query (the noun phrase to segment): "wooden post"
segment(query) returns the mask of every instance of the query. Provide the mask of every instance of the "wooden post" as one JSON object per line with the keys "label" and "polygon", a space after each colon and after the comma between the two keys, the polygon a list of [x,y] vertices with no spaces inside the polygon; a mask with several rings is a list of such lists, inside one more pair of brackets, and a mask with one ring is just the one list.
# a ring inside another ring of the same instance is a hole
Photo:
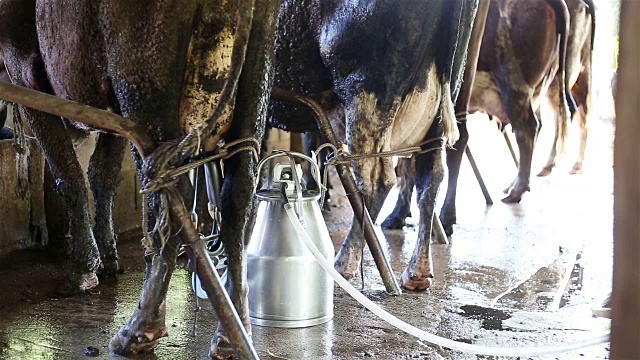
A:
{"label": "wooden post", "polygon": [[640,354],[640,271],[638,267],[640,255],[640,102],[638,98],[640,91],[640,42],[638,20],[640,13],[640,2],[636,0],[622,0],[621,5],[619,74],[616,95],[616,105],[617,117],[615,147],[614,199],[614,272],[612,302],[612,326],[611,359],[637,359]]}

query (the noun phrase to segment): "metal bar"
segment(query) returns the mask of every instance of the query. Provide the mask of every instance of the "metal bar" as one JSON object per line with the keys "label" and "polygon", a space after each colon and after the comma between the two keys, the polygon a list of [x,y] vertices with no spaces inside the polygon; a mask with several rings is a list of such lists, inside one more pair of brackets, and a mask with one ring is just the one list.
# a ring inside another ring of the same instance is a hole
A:
{"label": "metal bar", "polygon": [[143,157],[150,155],[155,148],[156,144],[143,126],[138,124],[131,120],[108,111],[99,109],[34,90],[4,82],[0,82],[0,99],[25,106],[33,109],[65,118],[82,123],[97,129],[118,134],[124,137],[132,143]]}
{"label": "metal bar", "polygon": [[196,272],[220,321],[224,324],[225,332],[239,359],[258,359],[258,356],[232,302],[228,295],[210,258],[204,242],[200,238],[191,221],[181,196],[173,186],[166,189],[170,195],[170,204],[171,218],[174,228],[181,228],[179,235],[186,246],[186,251],[189,259],[195,263]]}
{"label": "metal bar", "polygon": [[[463,77],[463,83],[455,105],[456,114],[467,114],[472,94],[473,87],[477,70],[477,65],[486,24],[487,17],[490,4],[490,0],[480,0],[469,42],[466,68]],[[491,205],[493,202],[480,173],[476,163],[466,142],[464,151],[470,162],[475,175],[485,198],[486,204]]]}
{"label": "metal bar", "polygon": [[507,133],[503,129],[502,133],[506,143],[509,149],[511,155],[516,166],[517,167],[519,167],[519,162],[511,142]]}
{"label": "metal bar", "polygon": [[[376,235],[370,215],[362,198],[359,194],[359,190],[351,173],[350,169],[346,165],[338,164],[336,169],[340,178],[357,220],[363,227],[366,241],[385,286],[387,293],[395,295],[401,294],[401,290],[385,255],[379,240]],[[279,100],[298,104],[302,104],[308,107],[315,115],[316,120],[321,131],[332,145],[339,147],[340,145],[332,128],[330,122],[320,104],[308,97],[286,90],[274,87],[272,90],[272,96],[274,100]]]}
{"label": "metal bar", "polygon": [[438,242],[438,243],[448,245],[449,241],[443,226],[440,220],[438,215],[434,212],[432,224],[436,238]]}
{"label": "metal bar", "polygon": [[474,158],[468,145],[466,146],[465,153],[470,163],[475,176],[479,184],[487,205],[492,205],[493,203],[492,199],[487,188],[485,183],[482,177],[476,162]]}

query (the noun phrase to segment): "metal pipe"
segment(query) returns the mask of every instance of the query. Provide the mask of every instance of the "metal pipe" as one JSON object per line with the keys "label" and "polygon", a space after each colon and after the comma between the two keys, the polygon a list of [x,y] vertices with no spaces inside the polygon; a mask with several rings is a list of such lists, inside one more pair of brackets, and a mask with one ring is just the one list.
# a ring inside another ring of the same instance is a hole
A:
{"label": "metal pipe", "polygon": [[504,129],[503,129],[502,133],[509,150],[516,167],[519,167],[519,162],[513,147],[511,140],[510,140],[508,135]]}
{"label": "metal pipe", "polygon": [[[356,218],[364,229],[364,233],[366,241],[386,289],[387,293],[394,295],[401,295],[401,290],[396,279],[393,274],[391,267],[382,249],[382,247],[373,227],[373,222],[362,198],[359,194],[359,190],[351,174],[350,168],[343,164],[337,164],[336,168]],[[340,147],[339,143],[328,118],[325,113],[320,104],[313,99],[284,89],[274,87],[271,94],[273,99],[307,106],[315,116],[318,126],[322,133],[333,146]]]}
{"label": "metal pipe", "polygon": [[475,160],[468,145],[466,146],[465,153],[470,163],[475,176],[480,186],[485,199],[487,205],[493,205],[493,202],[485,183],[480,173],[479,169]]}
{"label": "metal pipe", "polygon": [[449,243],[447,235],[441,222],[438,215],[434,212],[432,224],[436,238],[437,242],[441,244],[448,245]]}
{"label": "metal pipe", "polygon": [[189,259],[195,263],[196,272],[217,316],[224,326],[225,332],[239,359],[258,359],[258,356],[232,302],[224,288],[221,280],[208,254],[206,246],[193,226],[181,196],[174,187],[170,187],[165,189],[168,190],[172,225],[175,229],[181,229],[179,235],[185,247]]}

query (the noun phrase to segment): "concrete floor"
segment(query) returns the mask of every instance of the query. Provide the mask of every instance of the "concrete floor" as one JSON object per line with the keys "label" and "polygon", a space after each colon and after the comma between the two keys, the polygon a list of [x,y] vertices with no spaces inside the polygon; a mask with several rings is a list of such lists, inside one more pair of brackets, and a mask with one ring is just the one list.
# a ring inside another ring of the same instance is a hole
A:
{"label": "concrete floor", "polygon": [[[423,329],[451,339],[476,344],[517,347],[562,343],[586,338],[607,331],[610,321],[591,317],[591,304],[599,302],[611,290],[612,246],[612,126],[602,121],[592,125],[585,175],[566,176],[572,162],[564,161],[550,178],[533,178],[531,193],[526,194],[521,204],[509,205],[500,203],[501,189],[507,186],[515,175],[515,167],[499,134],[492,123],[480,118],[469,123],[472,138],[470,144],[496,204],[486,206],[466,160],[463,166],[458,197],[458,223],[450,245],[432,244],[436,278],[433,287],[425,293],[406,293],[399,297],[386,296],[370,256],[366,253],[364,274],[366,295],[396,316]],[[0,359],[82,359],[85,347],[92,346],[100,350],[99,358],[107,358],[108,339],[128,320],[136,305],[143,276],[142,252],[137,239],[120,243],[120,252],[126,272],[117,281],[101,284],[99,293],[67,299],[55,297],[53,291],[62,271],[61,261],[42,251],[17,252],[0,260]],[[405,334],[378,319],[340,289],[335,290],[335,319],[325,324],[306,329],[288,330],[253,326],[253,341],[262,359],[333,359],[378,358],[469,359],[484,358],[432,347]],[[174,275],[168,298],[167,313],[168,338],[162,340],[155,353],[135,358],[186,359],[205,358],[216,323],[215,317],[206,304],[198,325],[198,337],[191,337],[194,301],[187,271],[181,268]],[[378,232],[398,278],[409,259],[415,245],[417,217],[413,217],[403,231]],[[334,242],[338,247],[350,222],[350,210],[343,194],[336,194],[333,209],[326,216]],[[608,359],[608,343],[587,349],[535,359]],[[543,132],[539,140],[533,172],[540,169],[547,154],[549,136]],[[378,220],[382,221],[393,205],[388,203]],[[580,266],[583,274],[581,287],[576,284]],[[355,279],[354,286],[361,287],[361,279]]]}

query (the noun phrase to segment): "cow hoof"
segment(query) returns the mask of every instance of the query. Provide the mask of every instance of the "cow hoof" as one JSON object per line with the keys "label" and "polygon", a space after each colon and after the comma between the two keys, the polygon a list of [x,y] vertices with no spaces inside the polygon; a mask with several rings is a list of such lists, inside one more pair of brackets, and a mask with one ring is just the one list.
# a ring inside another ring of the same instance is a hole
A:
{"label": "cow hoof", "polygon": [[429,288],[432,283],[433,275],[431,274],[425,277],[414,274],[409,274],[408,270],[406,270],[402,273],[401,280],[401,285],[404,289],[412,291],[423,291]]}
{"label": "cow hoof", "polygon": [[72,270],[67,276],[65,282],[59,285],[56,290],[56,293],[63,296],[72,296],[86,293],[97,287],[99,285],[99,281],[97,276],[95,272],[88,272],[79,274]]}
{"label": "cow hoof", "polygon": [[122,356],[127,356],[140,353],[153,351],[159,343],[160,339],[167,336],[167,328],[163,327],[159,329],[146,329],[143,331],[139,331],[134,333],[131,329],[129,324],[123,326],[120,330],[111,340],[109,344],[109,351],[110,353]]}
{"label": "cow hoof", "polygon": [[520,202],[522,198],[522,194],[521,193],[513,192],[504,198],[502,200],[503,203],[518,203]]}
{"label": "cow hoof", "polygon": [[385,219],[381,225],[381,228],[385,230],[398,230],[403,228],[406,224],[405,219],[396,216],[390,215]]}
{"label": "cow hoof", "polygon": [[536,175],[539,177],[544,177],[549,176],[552,172],[553,166],[546,166]]}
{"label": "cow hoof", "polygon": [[357,254],[357,251],[348,251],[348,254],[345,254],[342,247],[335,258],[334,266],[335,270],[342,276],[347,280],[349,280],[355,277],[357,273],[359,267],[360,261],[360,254]]}
{"label": "cow hoof", "polygon": [[211,345],[209,355],[211,359],[222,360],[237,359],[235,352],[232,347],[228,338],[222,334],[218,333],[212,338]]}
{"label": "cow hoof", "polygon": [[572,175],[578,174],[582,174],[582,165],[580,164],[574,164],[574,165],[570,171],[569,174]]}
{"label": "cow hoof", "polygon": [[455,216],[453,219],[449,218],[444,218],[441,215],[440,220],[442,225],[447,236],[451,236],[453,233],[453,225],[457,223],[456,222]]}

